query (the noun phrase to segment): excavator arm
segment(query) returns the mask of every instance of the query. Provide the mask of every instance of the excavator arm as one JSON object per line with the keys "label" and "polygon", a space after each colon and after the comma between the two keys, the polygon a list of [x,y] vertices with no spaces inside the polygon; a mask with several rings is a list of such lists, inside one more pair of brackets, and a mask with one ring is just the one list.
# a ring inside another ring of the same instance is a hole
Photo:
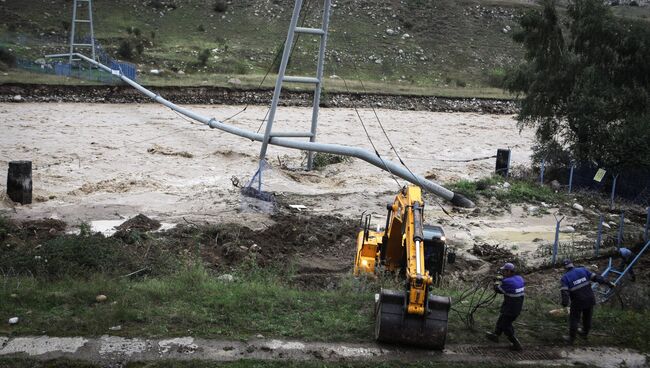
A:
{"label": "excavator arm", "polygon": [[[451,298],[431,295],[429,290],[434,280],[425,264],[425,241],[430,240],[428,246],[435,246],[432,239],[426,239],[423,215],[424,204],[421,189],[415,185],[402,188],[391,205],[387,205],[388,212],[385,231],[370,231],[368,217],[364,228],[357,236],[357,254],[355,261],[354,274],[374,274],[378,266],[390,271],[402,271],[406,277],[405,290],[382,290],[376,299],[376,338],[380,341],[394,343],[416,345],[431,348],[442,349],[446,340],[447,318]],[[437,246],[444,246],[444,239],[438,241]],[[445,252],[437,252],[443,256]]]}

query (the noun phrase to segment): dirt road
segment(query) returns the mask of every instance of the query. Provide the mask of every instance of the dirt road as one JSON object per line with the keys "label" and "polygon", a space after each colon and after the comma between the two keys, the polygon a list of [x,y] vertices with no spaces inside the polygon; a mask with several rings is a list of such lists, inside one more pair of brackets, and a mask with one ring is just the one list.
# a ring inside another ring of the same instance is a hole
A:
{"label": "dirt road", "polygon": [[443,352],[410,349],[372,344],[344,343],[326,343],[259,339],[248,342],[198,339],[187,337],[159,339],[126,338],[106,335],[98,338],[76,337],[20,337],[10,338],[0,337],[0,357],[7,357],[25,355],[35,359],[49,360],[60,358],[88,361],[96,363],[175,360],[230,361],[248,359],[260,360],[327,361],[417,361],[505,363],[522,362],[529,364],[554,366],[578,364],[606,368],[623,366],[633,368],[647,366],[647,357],[632,350],[602,347],[598,348],[566,348],[550,346],[540,346],[528,347],[524,352],[511,352],[505,346],[461,345],[448,346]]}

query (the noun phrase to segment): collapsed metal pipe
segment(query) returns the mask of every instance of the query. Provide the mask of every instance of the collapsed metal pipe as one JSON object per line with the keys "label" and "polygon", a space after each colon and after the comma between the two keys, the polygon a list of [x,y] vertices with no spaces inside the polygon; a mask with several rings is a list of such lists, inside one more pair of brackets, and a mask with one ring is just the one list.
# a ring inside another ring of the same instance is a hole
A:
{"label": "collapsed metal pipe", "polygon": [[[361,148],[335,144],[329,144],[313,142],[307,142],[272,136],[268,142],[274,145],[301,150],[343,155],[359,158],[383,170],[387,171],[424,189],[450,202],[456,206],[471,208],[475,206],[473,202],[464,196],[449,190],[440,185],[410,171],[406,168],[391,161],[385,160],[377,155]],[[123,81],[150,98],[159,103],[189,118],[202,123],[213,129],[217,129],[249,139],[264,142],[264,135],[232,126],[212,118],[206,117],[179,106],[163,98],[159,95],[145,88],[124,75],[118,70],[114,70],[90,58],[78,53],[71,54],[80,58],[118,77]],[[45,55],[50,58],[70,57],[70,54]]]}

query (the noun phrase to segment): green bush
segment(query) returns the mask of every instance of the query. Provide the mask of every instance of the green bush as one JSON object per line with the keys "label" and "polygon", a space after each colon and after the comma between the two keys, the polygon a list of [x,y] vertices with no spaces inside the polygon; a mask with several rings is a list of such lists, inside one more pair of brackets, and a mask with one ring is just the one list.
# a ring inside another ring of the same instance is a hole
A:
{"label": "green bush", "polygon": [[348,163],[353,160],[349,156],[335,155],[337,154],[321,153],[319,152],[314,154],[313,159],[313,167],[317,170],[321,170],[330,165],[342,163]]}
{"label": "green bush", "polygon": [[130,41],[128,40],[122,40],[118,48],[117,53],[120,57],[126,60],[132,60],[133,58],[133,47]]}
{"label": "green bush", "polygon": [[223,13],[226,11],[227,11],[228,6],[226,2],[227,1],[221,0],[216,0],[213,7],[214,11],[215,11],[219,13]]}
{"label": "green bush", "polygon": [[244,74],[248,74],[250,70],[246,62],[238,59],[232,58],[228,58],[220,62],[214,67],[214,72],[222,74],[238,74],[242,75]]}
{"label": "green bush", "polygon": [[14,54],[6,48],[2,47],[0,47],[0,62],[1,62],[10,67],[14,66],[16,62],[16,58]]}
{"label": "green bush", "polygon": [[492,87],[499,88],[503,88],[505,84],[506,73],[505,69],[501,68],[494,68],[489,71],[487,77],[487,84]]}
{"label": "green bush", "polygon": [[210,56],[210,51],[209,49],[205,49],[199,53],[198,57],[198,61],[201,66],[206,66]]}

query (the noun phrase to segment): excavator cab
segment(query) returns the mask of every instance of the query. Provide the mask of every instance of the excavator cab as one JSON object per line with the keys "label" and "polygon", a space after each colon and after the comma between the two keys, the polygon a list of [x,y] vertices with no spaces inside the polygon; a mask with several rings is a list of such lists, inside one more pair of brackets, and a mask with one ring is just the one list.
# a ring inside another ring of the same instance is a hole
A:
{"label": "excavator cab", "polygon": [[421,197],[421,189],[416,186],[409,186],[402,189],[393,202],[387,206],[388,213],[384,230],[370,231],[370,216],[362,217],[362,226],[357,237],[357,252],[355,258],[354,275],[367,274],[374,275],[378,267],[387,271],[398,272],[406,277],[405,290],[390,290],[382,289],[375,297],[375,336],[378,341],[388,343],[410,345],[439,350],[444,348],[447,332],[448,314],[451,304],[450,297],[434,295],[431,291],[432,286],[440,282],[444,271],[447,251],[444,233],[442,227],[423,225],[424,202]]}
{"label": "excavator cab", "polygon": [[442,280],[442,276],[444,272],[446,263],[447,255],[446,237],[441,226],[428,225],[424,225],[424,237],[425,269],[427,270],[434,280],[434,285],[439,285]]}

